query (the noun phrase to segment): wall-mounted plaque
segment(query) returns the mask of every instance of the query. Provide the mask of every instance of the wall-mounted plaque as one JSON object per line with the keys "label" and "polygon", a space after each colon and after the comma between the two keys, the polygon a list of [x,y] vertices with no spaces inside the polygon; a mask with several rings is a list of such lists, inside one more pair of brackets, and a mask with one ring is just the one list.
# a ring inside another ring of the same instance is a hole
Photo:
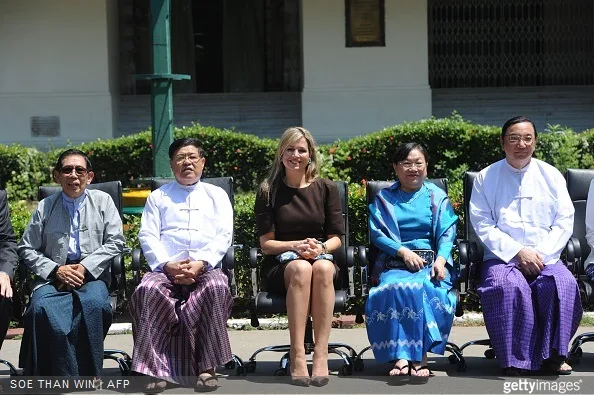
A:
{"label": "wall-mounted plaque", "polygon": [[30,116],[31,137],[56,137],[60,135],[60,118],[57,116]]}
{"label": "wall-mounted plaque", "polygon": [[384,0],[345,0],[346,47],[379,46],[385,46],[385,13]]}

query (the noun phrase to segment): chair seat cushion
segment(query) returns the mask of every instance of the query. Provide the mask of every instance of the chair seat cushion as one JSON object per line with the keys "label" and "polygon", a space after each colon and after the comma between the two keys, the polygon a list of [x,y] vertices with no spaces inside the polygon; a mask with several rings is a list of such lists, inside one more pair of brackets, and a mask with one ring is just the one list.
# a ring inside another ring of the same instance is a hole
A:
{"label": "chair seat cushion", "polygon": [[[271,314],[286,313],[286,295],[282,294],[277,294],[266,292],[259,292],[255,301],[256,313],[265,313]],[[346,290],[335,290],[335,297],[334,312],[341,312],[345,309],[347,298]]]}

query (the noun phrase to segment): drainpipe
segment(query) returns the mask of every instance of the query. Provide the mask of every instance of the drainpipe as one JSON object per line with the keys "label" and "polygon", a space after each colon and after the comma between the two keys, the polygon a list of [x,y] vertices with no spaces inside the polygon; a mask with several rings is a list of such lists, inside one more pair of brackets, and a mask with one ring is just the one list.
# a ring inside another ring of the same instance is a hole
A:
{"label": "drainpipe", "polygon": [[189,80],[191,75],[177,74],[171,74],[171,49],[170,28],[171,6],[170,0],[150,0],[153,70],[153,74],[143,74],[135,75],[136,79],[151,80],[151,111],[153,158],[153,177],[173,177],[169,162],[168,151],[169,146],[173,141],[173,112],[172,81],[177,80]]}

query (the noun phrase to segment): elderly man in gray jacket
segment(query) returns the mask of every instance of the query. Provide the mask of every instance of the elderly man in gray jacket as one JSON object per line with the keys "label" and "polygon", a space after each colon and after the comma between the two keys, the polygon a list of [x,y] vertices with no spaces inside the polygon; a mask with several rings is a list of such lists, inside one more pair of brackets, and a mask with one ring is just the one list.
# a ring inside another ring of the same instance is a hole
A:
{"label": "elderly man in gray jacket", "polygon": [[108,285],[110,280],[110,259],[122,252],[125,243],[119,213],[111,197],[102,191],[86,189],[94,176],[89,159],[85,153],[72,149],[63,152],[58,159],[53,174],[55,180],[62,186],[62,192],[42,200],[35,211],[18,247],[20,258],[35,275],[30,305],[25,318],[25,335],[21,344],[20,366],[24,368],[24,375],[59,376],[101,376],[103,361],[103,341],[112,321],[112,310],[109,299]]}

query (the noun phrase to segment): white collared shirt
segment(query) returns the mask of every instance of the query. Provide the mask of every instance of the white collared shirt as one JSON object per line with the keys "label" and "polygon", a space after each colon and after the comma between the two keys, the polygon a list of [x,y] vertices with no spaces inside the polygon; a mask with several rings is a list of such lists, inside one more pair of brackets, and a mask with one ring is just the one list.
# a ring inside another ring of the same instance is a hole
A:
{"label": "white collared shirt", "polygon": [[545,265],[556,263],[573,232],[574,208],[568,193],[565,180],[558,170],[545,162],[532,158],[529,164],[521,169],[514,168],[504,159],[482,170],[475,180],[470,201],[470,221],[485,248],[484,259],[500,259],[506,262],[514,261],[515,255],[524,247],[531,248],[542,254]]}
{"label": "white collared shirt", "polygon": [[227,194],[222,188],[202,182],[189,186],[180,185],[176,182],[171,182],[152,192],[146,202],[141,221],[141,227],[138,237],[145,257],[152,271],[162,271],[163,266],[170,261],[182,260],[189,257],[192,261],[199,260],[207,262],[211,269],[220,265],[221,260],[232,243],[233,223],[233,210]]}

